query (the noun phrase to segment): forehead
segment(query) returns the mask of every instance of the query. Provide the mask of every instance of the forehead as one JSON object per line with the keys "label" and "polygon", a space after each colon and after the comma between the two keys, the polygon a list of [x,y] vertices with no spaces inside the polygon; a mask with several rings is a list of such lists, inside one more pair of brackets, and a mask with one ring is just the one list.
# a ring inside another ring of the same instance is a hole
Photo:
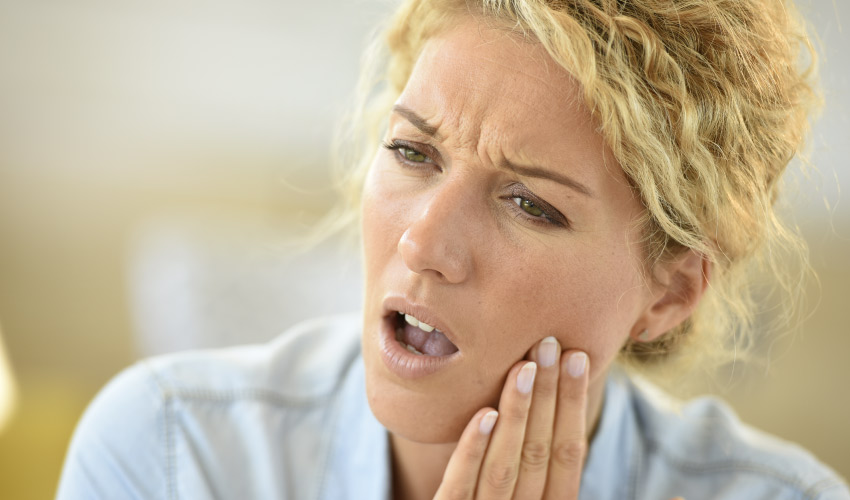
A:
{"label": "forehead", "polygon": [[[604,140],[596,130],[590,113],[583,103],[580,87],[565,69],[556,63],[539,43],[526,39],[498,25],[496,21],[469,16],[454,27],[426,43],[398,103],[417,112],[440,132],[464,143],[480,144],[491,139],[508,155],[518,157],[533,153],[533,160],[543,160],[542,156],[566,154],[578,161],[601,160],[605,149]],[[581,149],[571,148],[571,144],[583,144]]]}

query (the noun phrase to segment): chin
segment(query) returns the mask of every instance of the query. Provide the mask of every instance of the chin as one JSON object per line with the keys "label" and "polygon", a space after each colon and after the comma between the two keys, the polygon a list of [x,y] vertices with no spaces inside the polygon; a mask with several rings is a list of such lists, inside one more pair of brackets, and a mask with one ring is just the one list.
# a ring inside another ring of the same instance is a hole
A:
{"label": "chin", "polygon": [[[446,372],[411,380],[400,378],[385,366],[380,354],[364,346],[364,357],[367,398],[372,412],[376,418],[390,433],[414,442],[433,444],[457,442],[469,421],[479,409],[489,406],[496,408],[501,390],[501,384],[494,384],[494,390],[488,391],[471,381],[479,378],[461,374],[460,366]],[[472,399],[473,394],[483,395]]]}
{"label": "chin", "polygon": [[469,421],[478,409],[487,405],[476,406],[461,394],[430,395],[426,392],[419,392],[394,384],[387,380],[381,380],[379,375],[375,374],[370,375],[367,370],[366,384],[367,396],[371,410],[379,422],[391,433],[414,442],[433,444],[457,442]]}

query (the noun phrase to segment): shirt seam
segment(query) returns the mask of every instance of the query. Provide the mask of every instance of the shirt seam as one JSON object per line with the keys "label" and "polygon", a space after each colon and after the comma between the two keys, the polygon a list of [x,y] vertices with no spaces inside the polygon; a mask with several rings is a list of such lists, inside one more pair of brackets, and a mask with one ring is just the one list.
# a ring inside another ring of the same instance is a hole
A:
{"label": "shirt seam", "polygon": [[315,499],[320,500],[324,495],[329,479],[331,475],[328,471],[328,465],[330,461],[330,453],[331,447],[339,430],[339,415],[342,410],[342,400],[341,393],[356,364],[352,361],[349,365],[344,374],[340,379],[333,393],[335,397],[332,407],[331,415],[329,421],[332,422],[332,430],[327,433],[327,440],[323,443],[324,451],[319,468],[322,472],[322,478],[316,491]]}
{"label": "shirt seam", "polygon": [[339,401],[334,401],[333,408],[329,421],[333,423],[332,431],[327,433],[327,437],[323,445],[323,451],[320,464],[318,468],[322,471],[321,480],[319,483],[314,499],[318,500],[322,498],[330,476],[328,469],[330,455],[329,450],[331,445],[334,441],[337,431],[337,423],[341,409],[341,405]]}
{"label": "shirt seam", "polygon": [[629,484],[630,490],[628,493],[629,497],[633,500],[637,500],[638,484],[641,473],[643,463],[642,460],[642,455],[636,446],[632,451],[632,458],[633,456],[632,465],[630,468],[630,480]]}
{"label": "shirt seam", "polygon": [[171,397],[166,397],[164,404],[166,425],[166,457],[167,471],[168,499],[178,500],[176,485],[177,470],[176,459],[176,448],[174,436],[173,406]]}
{"label": "shirt seam", "polygon": [[753,462],[740,460],[732,460],[716,461],[708,463],[701,463],[684,460],[671,454],[656,441],[647,438],[646,442],[649,453],[654,453],[661,456],[668,465],[683,472],[702,474],[712,474],[729,471],[740,472],[747,472],[766,476],[784,484],[794,489],[806,498],[815,499],[813,495],[821,492],[816,489],[821,483],[833,481],[829,478],[824,478],[812,485],[808,485],[795,478],[782,474],[771,468],[765,467]]}
{"label": "shirt seam", "polygon": [[826,492],[832,489],[844,488],[848,487],[843,480],[835,478],[824,478],[812,485],[805,493],[814,499]]}
{"label": "shirt seam", "polygon": [[150,375],[159,390],[163,405],[163,419],[164,423],[163,436],[165,447],[166,483],[167,498],[170,500],[178,500],[178,496],[176,482],[177,473],[176,456],[176,446],[174,432],[174,421],[173,398],[172,392],[167,386],[154,368],[147,362],[142,363]]}
{"label": "shirt seam", "polygon": [[258,401],[281,407],[301,407],[306,408],[323,405],[329,399],[333,397],[333,392],[324,396],[305,398],[298,398],[288,397],[262,388],[250,388],[237,390],[219,391],[200,389],[182,389],[169,389],[169,394],[172,398],[189,401],[196,401],[217,404],[226,404],[248,400]]}
{"label": "shirt seam", "polygon": [[[341,383],[337,383],[335,387],[326,394],[304,398],[288,397],[265,388],[251,387],[227,390],[219,390],[188,388],[175,388],[173,383],[166,374],[162,373],[153,365],[145,360],[141,362],[158,388],[163,404],[163,408],[166,479],[166,492],[168,500],[179,500],[177,476],[178,470],[176,444],[176,413],[175,402],[180,401],[188,403],[199,403],[225,406],[235,403],[250,401],[258,402],[282,408],[309,409],[324,406],[338,394]],[[324,451],[320,470],[326,470],[328,461],[327,450],[330,440],[326,439],[323,445]],[[338,404],[334,404],[334,415],[338,414]],[[317,495],[324,489],[321,483],[318,488]]]}

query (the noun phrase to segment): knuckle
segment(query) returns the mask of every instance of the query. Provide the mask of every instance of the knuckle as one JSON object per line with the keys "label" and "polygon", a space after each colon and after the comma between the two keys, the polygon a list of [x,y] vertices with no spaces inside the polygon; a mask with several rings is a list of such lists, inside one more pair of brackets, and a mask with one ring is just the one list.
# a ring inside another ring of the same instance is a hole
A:
{"label": "knuckle", "polygon": [[553,458],[556,463],[566,468],[576,468],[581,467],[585,453],[586,447],[585,441],[566,441],[568,442],[558,443],[554,446],[553,453]]}
{"label": "knuckle", "polygon": [[507,406],[506,408],[500,410],[500,419],[520,422],[524,422],[527,416],[528,412],[528,408],[522,405],[515,404],[517,405],[512,404]]}
{"label": "knuckle", "polygon": [[539,379],[535,379],[535,385],[534,389],[535,397],[542,396],[553,396],[557,395],[558,389],[558,382],[557,378],[539,377]]}
{"label": "knuckle", "polygon": [[441,492],[440,499],[451,500],[465,500],[470,497],[469,492],[465,489],[459,486],[454,486],[447,489]]}
{"label": "knuckle", "polygon": [[483,454],[477,450],[473,449],[462,449],[464,450],[459,450],[455,453],[459,453],[459,458],[461,462],[468,465],[480,463]]}
{"label": "knuckle", "polygon": [[547,442],[534,441],[532,442],[524,442],[522,449],[522,462],[527,465],[534,468],[544,467],[548,464],[550,457],[550,448]]}
{"label": "knuckle", "polygon": [[485,480],[487,484],[497,491],[509,490],[513,486],[518,474],[518,468],[516,463],[497,463],[490,466],[485,474]]}

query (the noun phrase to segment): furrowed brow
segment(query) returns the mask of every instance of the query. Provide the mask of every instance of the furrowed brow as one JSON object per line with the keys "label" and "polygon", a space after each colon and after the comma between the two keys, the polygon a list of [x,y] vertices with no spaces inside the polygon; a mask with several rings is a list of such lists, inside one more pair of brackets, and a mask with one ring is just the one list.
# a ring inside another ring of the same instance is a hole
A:
{"label": "furrowed brow", "polygon": [[398,114],[403,117],[423,133],[439,141],[442,141],[442,137],[437,133],[437,128],[427,122],[427,121],[412,110],[406,107],[397,104],[393,108],[393,112]]}
{"label": "furrowed brow", "polygon": [[[528,177],[548,179],[563,185],[579,193],[595,199],[595,194],[585,185],[563,174],[539,167],[535,166],[530,166],[518,165],[507,161],[503,161],[500,166],[517,174]],[[435,126],[431,125],[414,111],[402,105],[396,104],[391,111],[403,117],[423,133],[439,141],[443,141]]]}
{"label": "furrowed brow", "polygon": [[547,179],[563,185],[579,193],[592,198],[596,197],[594,193],[585,185],[566,175],[543,168],[535,166],[530,166],[518,165],[505,160],[501,162],[501,167],[523,176],[528,177]]}

